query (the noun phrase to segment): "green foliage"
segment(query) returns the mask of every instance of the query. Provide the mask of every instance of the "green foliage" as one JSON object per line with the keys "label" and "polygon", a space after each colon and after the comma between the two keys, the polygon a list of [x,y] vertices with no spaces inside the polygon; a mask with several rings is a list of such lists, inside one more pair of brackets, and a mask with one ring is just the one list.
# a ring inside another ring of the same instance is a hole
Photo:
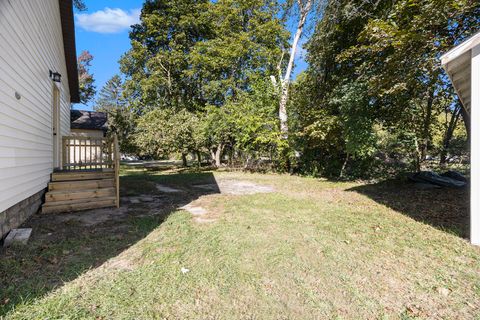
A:
{"label": "green foliage", "polygon": [[168,157],[171,153],[178,152],[184,155],[190,152],[199,150],[200,145],[197,134],[199,122],[195,115],[184,109],[176,111],[169,109],[161,109],[157,108],[140,117],[137,122],[137,131],[135,137],[136,144],[140,149],[142,154],[162,158]]}
{"label": "green foliage", "polygon": [[85,104],[93,99],[96,93],[96,88],[94,82],[93,74],[91,74],[89,68],[91,67],[91,63],[94,57],[87,51],[83,51],[78,58],[78,67],[79,87],[80,103]]}
{"label": "green foliage", "polygon": [[108,119],[108,125],[109,131],[117,134],[121,151],[129,154],[138,152],[130,136],[134,131],[134,124],[135,116],[129,109],[127,99],[124,98],[123,93],[123,85],[121,77],[119,75],[115,75],[106,83],[99,93],[99,96],[94,107],[94,110],[107,113]]}
{"label": "green foliage", "polygon": [[362,158],[371,156],[375,151],[376,137],[373,129],[374,119],[374,112],[368,102],[368,97],[366,93],[366,87],[365,83],[353,82],[340,87],[335,96],[331,99],[331,103],[336,104],[340,115],[338,118],[342,127],[342,135],[345,142],[345,152],[355,157]]}
{"label": "green foliage", "polygon": [[279,6],[276,1],[258,0],[220,0],[215,3],[210,3],[208,15],[211,22],[210,28],[212,32],[208,41],[197,42],[191,53],[190,58],[192,67],[187,74],[192,77],[198,77],[204,98],[212,105],[221,105],[230,98],[234,99],[243,91],[249,90],[253,82],[259,77],[267,77],[274,73],[283,51],[286,47],[289,35],[278,16]]}
{"label": "green foliage", "polygon": [[[470,34],[479,28],[480,5],[477,1],[465,0],[403,0],[399,1],[331,0],[326,8],[325,13],[308,44],[308,58],[310,66],[305,75],[296,86],[294,97],[292,102],[293,124],[296,129],[296,143],[303,151],[303,170],[318,172],[327,175],[336,175],[346,163],[350,173],[359,172],[355,168],[364,167],[366,162],[374,172],[374,165],[387,163],[399,169],[414,167],[418,169],[429,156],[435,156],[439,151],[438,135],[447,140],[446,128],[439,123],[439,116],[443,113],[452,114],[455,96],[450,84],[439,63],[439,56]],[[369,176],[368,170],[362,176]]]}
{"label": "green foliage", "polygon": [[278,101],[272,87],[271,83],[267,81],[258,81],[252,85],[252,91],[248,92],[242,92],[235,100],[229,99],[222,107],[212,106],[207,107],[202,127],[205,145],[208,149],[212,149],[219,145],[227,146],[231,152],[235,151],[239,155],[246,161],[253,158],[257,159],[263,156],[273,160],[278,160],[279,151],[286,143],[281,137],[278,120],[276,113]]}
{"label": "green foliage", "polygon": [[130,34],[132,49],[121,59],[121,70],[126,75],[125,95],[129,97],[129,105],[133,112],[140,117],[135,139],[137,145],[144,153],[161,157],[173,152],[185,153],[189,151],[220,153],[228,149],[231,158],[241,154],[272,154],[278,145],[278,124],[276,118],[276,98],[269,79],[271,74],[275,72],[282,53],[288,44],[289,35],[279,16],[280,5],[276,1],[264,0],[221,0],[214,2],[206,0],[151,0],[144,3],[140,24],[134,26]]}
{"label": "green foliage", "polygon": [[208,14],[209,0],[147,0],[143,5],[140,24],[134,25],[130,35],[132,48],[121,58],[121,71],[127,76],[126,89],[127,95],[140,102],[134,105],[139,109],[138,112],[145,112],[154,107],[173,108],[185,108],[189,110],[194,110],[205,103],[195,75],[189,75],[188,70],[192,68],[189,59],[189,55],[197,42],[207,40],[211,32],[209,24]]}
{"label": "green foliage", "polygon": [[[459,117],[469,115],[459,108],[453,89],[439,63],[439,56],[480,27],[480,4],[473,0],[406,0],[390,1],[344,0],[317,1],[313,3],[318,20],[313,34],[307,45],[309,69],[292,84],[288,110],[289,141],[282,139],[279,130],[278,88],[270,83],[270,77],[282,73],[286,60],[284,56],[290,35],[287,31],[285,17],[303,2],[260,0],[147,0],[143,6],[140,23],[134,26],[130,34],[132,48],[121,59],[121,69],[126,78],[124,94],[132,117],[138,120],[133,140],[143,154],[165,157],[169,154],[194,152],[211,155],[218,166],[224,152],[230,161],[244,164],[266,158],[278,168],[294,168],[299,172],[332,177],[370,177],[386,173],[394,174],[402,170],[420,169],[432,157],[444,158],[452,153],[462,153],[469,132],[462,132],[459,126],[469,121]],[[107,89],[106,101],[98,100],[101,106],[114,99]]]}
{"label": "green foliage", "polygon": [[87,8],[83,0],[73,0],[73,2],[74,8],[78,10],[79,11],[83,11],[87,10]]}

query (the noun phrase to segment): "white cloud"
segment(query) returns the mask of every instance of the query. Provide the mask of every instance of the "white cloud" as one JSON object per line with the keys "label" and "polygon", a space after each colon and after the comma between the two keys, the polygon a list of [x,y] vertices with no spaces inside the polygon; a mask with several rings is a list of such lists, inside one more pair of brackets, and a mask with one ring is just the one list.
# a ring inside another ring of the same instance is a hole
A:
{"label": "white cloud", "polygon": [[133,9],[128,12],[118,8],[110,9],[112,8],[104,8],[106,9],[94,12],[90,14],[84,13],[76,14],[77,25],[87,31],[102,33],[118,33],[128,29],[130,26],[139,22],[141,10],[139,9]]}

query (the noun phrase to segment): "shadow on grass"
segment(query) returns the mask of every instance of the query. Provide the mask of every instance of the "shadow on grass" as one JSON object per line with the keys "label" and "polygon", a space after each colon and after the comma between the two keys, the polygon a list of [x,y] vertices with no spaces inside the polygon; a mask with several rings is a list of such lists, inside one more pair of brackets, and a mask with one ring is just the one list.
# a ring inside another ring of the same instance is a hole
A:
{"label": "shadow on grass", "polygon": [[396,180],[388,180],[383,182],[355,187],[347,190],[365,195],[375,201],[416,220],[430,225],[443,231],[451,233],[464,238],[468,238],[469,234],[469,193],[468,188],[458,189],[443,188],[439,189],[419,189],[414,183]]}
{"label": "shadow on grass", "polygon": [[[164,222],[169,215],[202,195],[220,193],[212,172],[184,173],[159,175],[142,172],[127,172],[121,178],[121,190],[122,204],[120,209],[111,208],[64,214],[35,215],[21,227],[33,227],[32,236],[27,246],[21,246],[5,249],[0,247],[0,319],[20,303],[28,303],[37,299],[68,282],[77,278],[80,274],[100,266],[108,260],[116,256],[144,238]],[[196,184],[209,185],[208,189],[191,187]],[[178,190],[175,192],[163,192],[158,189],[165,188]]]}

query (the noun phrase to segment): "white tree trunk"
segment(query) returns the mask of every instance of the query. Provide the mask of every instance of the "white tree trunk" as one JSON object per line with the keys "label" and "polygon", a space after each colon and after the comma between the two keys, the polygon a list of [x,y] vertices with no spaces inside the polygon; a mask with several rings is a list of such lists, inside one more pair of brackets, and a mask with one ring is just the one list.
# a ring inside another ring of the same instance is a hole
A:
{"label": "white tree trunk", "polygon": [[216,167],[220,167],[221,165],[221,158],[223,151],[224,145],[220,143],[215,152],[215,165]]}
{"label": "white tree trunk", "polygon": [[283,138],[286,139],[288,138],[288,117],[286,107],[288,102],[289,94],[289,87],[291,75],[293,68],[296,53],[299,41],[302,35],[306,20],[307,17],[312,7],[314,0],[297,0],[299,5],[300,13],[300,17],[295,35],[293,41],[290,52],[290,56],[285,75],[281,81],[281,95],[279,107],[279,111],[280,127]]}

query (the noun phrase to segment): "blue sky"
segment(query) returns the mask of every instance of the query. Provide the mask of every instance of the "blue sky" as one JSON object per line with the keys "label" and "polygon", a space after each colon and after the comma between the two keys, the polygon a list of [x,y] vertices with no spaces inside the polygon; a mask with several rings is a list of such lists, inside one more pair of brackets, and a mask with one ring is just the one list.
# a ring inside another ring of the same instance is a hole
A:
{"label": "blue sky", "polygon": [[[85,0],[88,10],[84,12],[75,12],[77,54],[80,54],[84,50],[88,50],[94,57],[91,69],[94,75],[97,93],[105,83],[114,75],[120,72],[118,62],[120,58],[130,47],[128,33],[130,26],[138,21],[139,16],[143,1],[141,0]],[[294,75],[296,75],[307,67],[301,50],[296,62],[297,64]],[[88,105],[76,105],[76,109],[92,109],[93,102]],[[293,30],[296,24],[293,21],[287,25]]]}

